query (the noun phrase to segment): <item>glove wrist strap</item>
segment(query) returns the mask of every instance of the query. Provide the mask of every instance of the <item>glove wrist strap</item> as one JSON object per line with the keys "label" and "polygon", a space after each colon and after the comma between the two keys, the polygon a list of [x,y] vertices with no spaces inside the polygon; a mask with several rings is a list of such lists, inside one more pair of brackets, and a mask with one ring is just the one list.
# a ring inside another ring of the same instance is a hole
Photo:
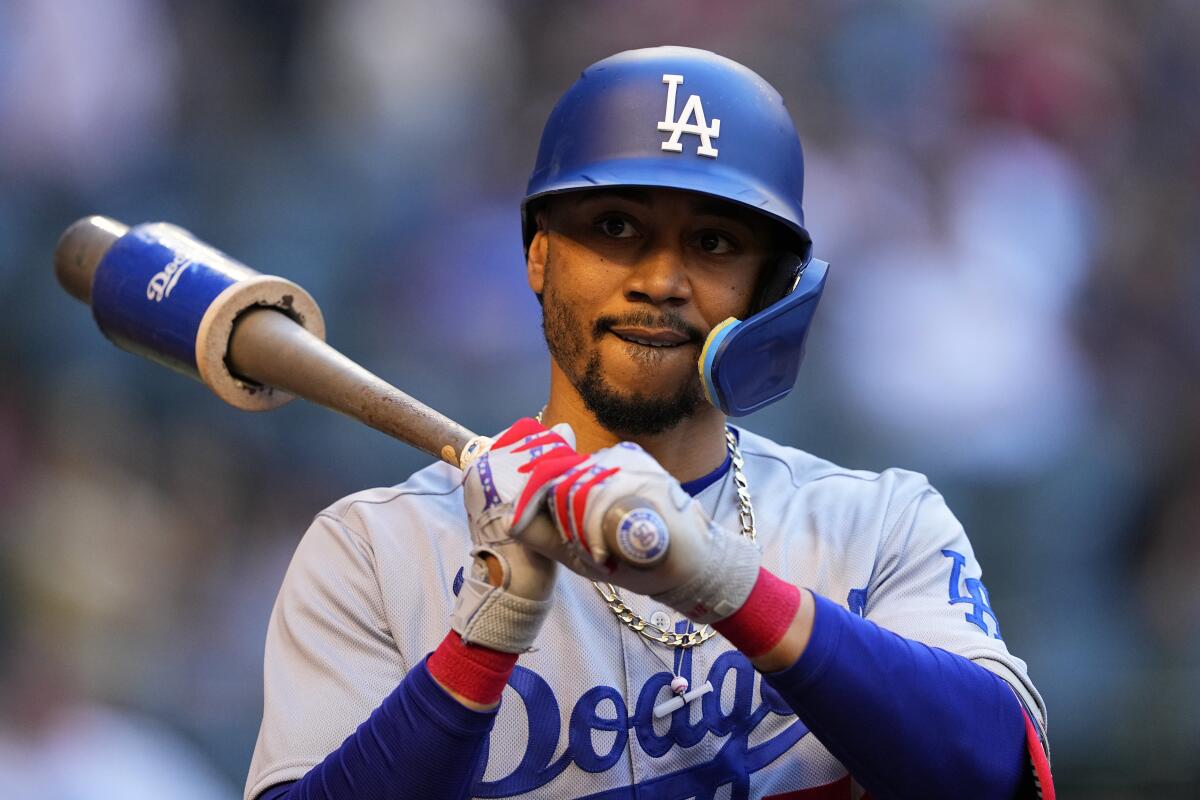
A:
{"label": "glove wrist strap", "polygon": [[747,538],[726,535],[710,536],[711,548],[705,565],[698,575],[679,586],[653,597],[659,601],[677,610],[698,623],[709,624],[729,617],[742,607],[751,593],[759,576],[761,557],[756,545]]}
{"label": "glove wrist strap", "polygon": [[466,576],[460,589],[457,601],[451,616],[451,627],[465,642],[478,644],[506,653],[522,653],[531,648],[543,622],[553,605],[553,600],[540,601],[519,597],[474,576]]}

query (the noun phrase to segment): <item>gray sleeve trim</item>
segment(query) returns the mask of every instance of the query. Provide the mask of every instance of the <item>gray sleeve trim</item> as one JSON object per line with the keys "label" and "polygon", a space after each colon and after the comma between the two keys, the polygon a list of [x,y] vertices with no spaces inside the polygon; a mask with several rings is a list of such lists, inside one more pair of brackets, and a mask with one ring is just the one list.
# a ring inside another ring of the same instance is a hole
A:
{"label": "gray sleeve trim", "polygon": [[1001,661],[984,657],[978,657],[971,660],[1003,679],[1012,687],[1023,707],[1033,721],[1043,748],[1049,760],[1050,754],[1049,745],[1046,730],[1046,708],[1040,696],[1030,682]]}

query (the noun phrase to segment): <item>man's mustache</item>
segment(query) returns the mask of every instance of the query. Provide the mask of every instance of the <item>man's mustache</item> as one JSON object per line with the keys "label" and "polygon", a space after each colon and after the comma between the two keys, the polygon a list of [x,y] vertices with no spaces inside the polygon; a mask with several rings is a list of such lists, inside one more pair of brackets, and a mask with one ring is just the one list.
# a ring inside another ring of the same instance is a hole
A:
{"label": "man's mustache", "polygon": [[668,311],[657,314],[647,312],[633,312],[621,316],[607,315],[597,318],[592,329],[593,337],[598,340],[613,327],[636,327],[659,330],[671,330],[687,337],[691,341],[698,344],[705,340],[706,334],[686,322],[679,316]]}

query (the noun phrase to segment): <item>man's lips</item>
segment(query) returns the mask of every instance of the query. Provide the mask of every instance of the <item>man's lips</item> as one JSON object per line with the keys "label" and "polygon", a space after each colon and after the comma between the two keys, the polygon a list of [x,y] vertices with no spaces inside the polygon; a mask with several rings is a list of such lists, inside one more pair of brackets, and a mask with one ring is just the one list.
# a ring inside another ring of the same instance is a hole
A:
{"label": "man's lips", "polygon": [[626,341],[652,347],[672,347],[691,342],[692,338],[687,335],[672,329],[662,329],[627,326],[613,326],[608,329],[618,337]]}

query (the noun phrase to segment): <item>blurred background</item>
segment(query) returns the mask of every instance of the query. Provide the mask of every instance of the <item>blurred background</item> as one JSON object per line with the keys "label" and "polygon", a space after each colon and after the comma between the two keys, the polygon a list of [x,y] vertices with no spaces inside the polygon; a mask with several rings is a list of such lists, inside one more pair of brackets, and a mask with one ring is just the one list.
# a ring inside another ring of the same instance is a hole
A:
{"label": "blurred background", "polygon": [[239,798],[261,714],[261,655],[268,614],[294,545],[316,511],[355,489],[396,483],[430,459],[361,426],[298,402],[265,416],[230,409],[201,386],[113,348],[52,278],[51,252],[62,229],[84,214],[176,222],[258,270],[293,277],[320,301],[334,346],[475,430],[492,431],[541,408],[548,380],[537,306],[524,282],[517,209],[545,115],[584,66],[617,50],[670,42],[708,48],[751,65],[784,94],[807,148],[807,222],[832,273],[797,391],[745,425],[853,468],[907,467],[927,473],[967,525],[1010,648],[1026,659],[1045,698],[1060,796],[1113,799],[1200,797],[1200,414],[1200,6],[1192,2],[794,2],[716,3],[259,0],[253,3],[156,0],[0,0],[0,798]]}

